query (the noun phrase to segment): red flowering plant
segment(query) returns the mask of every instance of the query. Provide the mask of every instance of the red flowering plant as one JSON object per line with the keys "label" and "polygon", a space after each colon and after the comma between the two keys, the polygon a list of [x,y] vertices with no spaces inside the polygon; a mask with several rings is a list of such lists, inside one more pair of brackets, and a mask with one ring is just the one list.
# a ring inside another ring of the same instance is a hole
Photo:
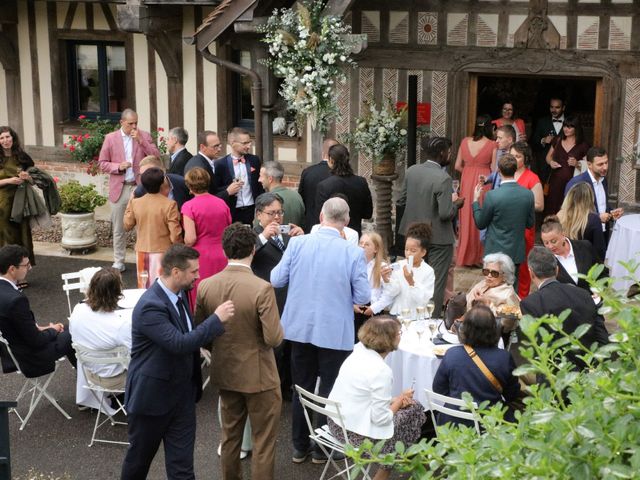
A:
{"label": "red flowering plant", "polygon": [[98,158],[105,136],[117,128],[117,124],[109,120],[97,118],[96,120],[88,119],[83,115],[78,117],[81,128],[85,133],[70,136],[67,142],[62,146],[69,151],[72,158],[77,161],[87,163],[87,173],[95,176],[98,172]]}
{"label": "red flowering plant", "polygon": [[168,153],[166,139],[167,141],[167,137],[165,133],[165,129],[159,126],[156,130],[151,132],[151,135],[159,150],[162,155]]}

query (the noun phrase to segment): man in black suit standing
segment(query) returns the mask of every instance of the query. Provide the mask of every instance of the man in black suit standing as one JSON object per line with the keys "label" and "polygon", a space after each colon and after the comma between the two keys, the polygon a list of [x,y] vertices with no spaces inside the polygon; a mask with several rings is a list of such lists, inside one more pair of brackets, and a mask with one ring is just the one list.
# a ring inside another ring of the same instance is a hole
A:
{"label": "man in black suit standing", "polygon": [[[564,311],[569,309],[570,313],[563,323],[563,330],[570,335],[582,324],[588,324],[592,326],[580,340],[588,349],[595,341],[600,345],[608,343],[608,336],[603,319],[597,312],[596,306],[591,296],[582,289],[573,285],[560,283],[556,278],[558,270],[556,259],[550,251],[542,247],[534,247],[529,254],[527,259],[532,281],[537,286],[537,291],[531,294],[521,301],[520,307],[523,313],[537,317],[541,317],[547,314],[558,316]],[[583,367],[583,363],[574,352],[567,353],[567,358],[579,368]]]}
{"label": "man in black suit standing", "polygon": [[167,139],[167,147],[168,151],[171,155],[170,159],[171,163],[168,171],[169,173],[184,176],[184,170],[187,163],[192,157],[192,154],[185,148],[189,138],[188,132],[183,127],[174,127],[169,132]]}
{"label": "man in black suit standing", "polygon": [[542,118],[538,119],[532,138],[531,145],[535,152],[536,156],[536,162],[534,170],[543,182],[548,178],[550,172],[550,168],[546,161],[546,156],[555,137],[559,135],[561,130],[564,119],[565,105],[563,99],[553,96],[550,100],[550,116],[546,116]]}
{"label": "man in black suit standing", "polygon": [[320,212],[326,200],[341,193],[346,196],[349,207],[350,220],[348,226],[356,231],[360,238],[362,227],[362,220],[371,218],[373,210],[372,196],[367,181],[363,177],[355,175],[349,162],[349,151],[344,145],[338,144],[329,148],[329,158],[328,163],[331,173],[329,177],[318,184],[315,204],[316,208],[316,216],[319,220]]}
{"label": "man in black suit standing", "polygon": [[330,170],[328,164],[328,154],[329,148],[339,143],[334,139],[326,139],[323,144],[322,151],[322,160],[319,162],[304,169],[301,174],[298,191],[302,198],[305,205],[305,233],[310,233],[312,227],[320,222],[317,215],[316,198],[317,188],[318,184],[330,176]]}
{"label": "man in black suit standing", "polygon": [[[572,284],[583,289],[591,294],[590,286],[586,280],[579,278],[579,274],[586,275],[594,264],[601,263],[595,250],[592,244],[585,240],[571,240],[564,235],[563,228],[560,222],[556,216],[548,216],[544,220],[541,226],[541,239],[545,247],[554,255],[558,262],[558,269],[557,280],[562,283]],[[608,276],[608,271],[606,267],[600,276]]]}
{"label": "man in black suit standing", "polygon": [[[30,378],[38,377],[55,371],[55,361],[63,356],[67,357],[75,368],[76,360],[71,344],[71,336],[61,323],[50,323],[44,327],[38,325],[30,308],[28,298],[18,289],[17,285],[24,281],[31,266],[27,249],[18,245],[6,245],[0,249],[0,331],[7,341],[24,375]],[[3,368],[6,373],[17,370],[8,356],[3,359]]]}
{"label": "man in black suit standing", "polygon": [[[170,199],[176,201],[179,211],[184,203],[192,197],[185,183],[184,177],[178,174],[166,173],[164,182],[165,188],[160,192],[166,192],[166,196]],[[165,169],[160,159],[155,156],[148,156],[140,161],[140,175],[150,168],[159,168],[164,171]],[[139,198],[147,193],[146,189],[141,183],[134,191],[134,197]]]}
{"label": "man in black suit standing", "polygon": [[145,479],[161,441],[164,443],[166,474],[170,479],[194,479],[193,458],[196,426],[195,405],[202,393],[199,349],[224,332],[223,324],[234,315],[234,306],[230,300],[222,304],[203,322],[195,328],[184,290],[192,288],[198,276],[198,251],[182,244],[173,244],[162,258],[162,275],[141,297],[133,311],[131,361],[128,368],[125,405],[128,416],[129,447],[123,464],[121,478],[125,480]]}
{"label": "man in black suit standing", "polygon": [[216,178],[215,176],[216,187],[219,192],[233,186],[237,187],[237,191],[229,196],[228,204],[230,208],[233,222],[239,222],[245,224],[252,224],[255,212],[255,199],[265,191],[259,181],[261,162],[259,157],[250,153],[252,142],[249,132],[241,128],[236,127],[229,132],[227,141],[231,148],[231,153],[219,159],[215,163]]}

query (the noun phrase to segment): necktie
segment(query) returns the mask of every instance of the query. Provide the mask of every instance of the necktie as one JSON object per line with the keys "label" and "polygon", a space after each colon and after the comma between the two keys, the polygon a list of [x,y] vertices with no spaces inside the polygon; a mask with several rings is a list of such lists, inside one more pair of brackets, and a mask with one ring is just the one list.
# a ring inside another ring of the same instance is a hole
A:
{"label": "necktie", "polygon": [[285,250],[285,246],[283,242],[280,238],[279,236],[275,235],[272,238],[273,240],[281,251],[283,251]]}
{"label": "necktie", "polygon": [[180,297],[179,297],[176,303],[179,313],[182,325],[183,332],[189,332],[189,328],[188,324],[187,315],[186,315],[184,303]]}
{"label": "necktie", "polygon": [[563,120],[559,119],[552,119],[553,123],[563,123]]}
{"label": "necktie", "polygon": [[245,159],[244,157],[240,157],[236,159],[235,157],[233,160],[233,164],[235,165],[239,164],[237,163],[239,162],[243,164],[245,163]]}

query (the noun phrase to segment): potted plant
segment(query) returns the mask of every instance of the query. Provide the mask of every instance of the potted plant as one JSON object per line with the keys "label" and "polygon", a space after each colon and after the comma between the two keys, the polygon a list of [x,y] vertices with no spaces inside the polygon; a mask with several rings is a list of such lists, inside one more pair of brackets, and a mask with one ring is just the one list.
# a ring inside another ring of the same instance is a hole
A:
{"label": "potted plant", "polygon": [[85,134],[71,135],[66,143],[62,146],[69,151],[72,159],[87,164],[87,173],[91,175],[95,175],[99,172],[98,161],[98,156],[106,135],[116,129],[118,125],[110,120],[98,118],[94,120],[82,115],[78,117],[81,129],[85,131]]}
{"label": "potted plant", "polygon": [[86,250],[96,246],[97,242],[96,228],[94,212],[96,208],[106,203],[106,197],[98,193],[94,184],[82,185],[76,180],[71,180],[58,188],[61,199],[60,213],[62,228],[62,247],[69,250]]}
{"label": "potted plant", "polygon": [[406,141],[407,131],[402,125],[405,108],[398,110],[393,106],[389,98],[384,105],[379,108],[374,102],[368,103],[364,115],[356,119],[356,128],[345,136],[345,141],[351,143],[358,151],[363,153],[373,160],[373,175],[393,175],[395,171],[395,156],[406,148]]}

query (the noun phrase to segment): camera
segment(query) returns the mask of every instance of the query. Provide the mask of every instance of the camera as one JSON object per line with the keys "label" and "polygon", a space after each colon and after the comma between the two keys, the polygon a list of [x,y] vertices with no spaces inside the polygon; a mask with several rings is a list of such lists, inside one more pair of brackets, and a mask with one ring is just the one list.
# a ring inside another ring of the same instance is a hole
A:
{"label": "camera", "polygon": [[279,228],[280,233],[283,234],[289,234],[290,232],[290,225],[280,225]]}

